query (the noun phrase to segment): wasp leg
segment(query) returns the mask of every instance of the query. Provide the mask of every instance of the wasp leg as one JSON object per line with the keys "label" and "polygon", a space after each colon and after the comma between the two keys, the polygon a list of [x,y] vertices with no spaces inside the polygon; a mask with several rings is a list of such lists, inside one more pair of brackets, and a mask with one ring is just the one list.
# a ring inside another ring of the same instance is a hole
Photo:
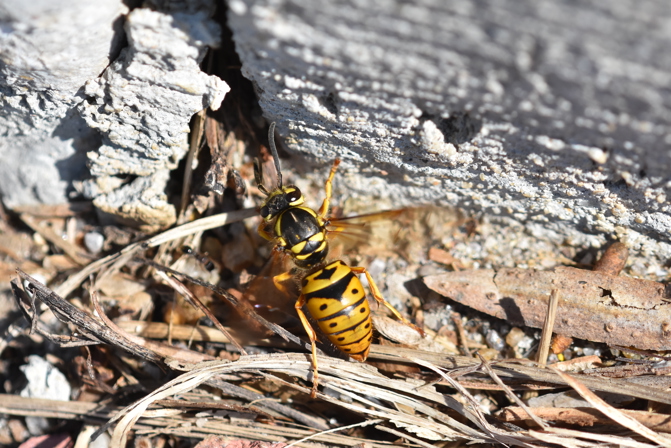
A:
{"label": "wasp leg", "polygon": [[275,239],[274,235],[266,231],[267,222],[263,221],[265,222],[261,222],[257,228],[257,231],[260,236],[269,241],[273,241]]}
{"label": "wasp leg", "polygon": [[425,335],[424,331],[415,325],[410,322],[404,317],[388,302],[383,298],[381,293],[377,286],[372,277],[365,267],[349,267],[355,274],[365,274],[365,275],[370,287],[371,293],[375,299],[378,303],[385,306],[400,320],[405,324],[416,330],[423,338]]}
{"label": "wasp leg", "polygon": [[317,334],[312,327],[302,309],[306,302],[305,296],[301,294],[295,304],[295,308],[298,315],[311,342],[313,373],[313,385],[311,393],[312,398],[316,398],[318,383],[318,373],[317,350],[316,342],[317,338]]}
{"label": "wasp leg", "polygon": [[277,275],[273,277],[273,283],[277,289],[285,294],[290,294],[289,290],[282,284],[293,277],[292,271],[288,271],[281,274]]}
{"label": "wasp leg", "polygon": [[326,195],[322,204],[319,210],[318,214],[322,220],[326,220],[329,211],[330,205],[330,201],[332,194],[332,182],[336,172],[337,168],[340,163],[340,159],[335,159],[332,166],[328,177],[325,183],[325,193]]}

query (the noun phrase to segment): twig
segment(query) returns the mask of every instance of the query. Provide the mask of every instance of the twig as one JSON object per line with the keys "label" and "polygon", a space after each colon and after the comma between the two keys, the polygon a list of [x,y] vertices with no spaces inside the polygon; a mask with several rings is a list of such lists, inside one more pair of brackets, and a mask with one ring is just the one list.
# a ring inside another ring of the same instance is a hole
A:
{"label": "twig", "polygon": [[560,294],[558,289],[552,289],[550,295],[548,303],[547,312],[544,323],[537,358],[538,363],[542,367],[546,365],[555,321]]}
{"label": "twig", "polygon": [[191,189],[191,181],[193,173],[193,161],[197,156],[201,148],[204,122],[207,116],[207,111],[205,108],[195,115],[194,119],[189,148],[185,162],[185,168],[182,185],[182,193],[180,202],[179,217],[179,224],[182,223],[186,215],[186,210]]}
{"label": "twig", "polygon": [[422,359],[414,358],[411,360],[416,363],[432,370],[440,375],[444,379],[454,388],[463,395],[463,396],[471,405],[468,411],[464,408],[460,413],[476,425],[492,439],[500,443],[515,445],[521,445],[520,441],[512,437],[490,424],[485,417],[480,409],[479,405],[472,395],[461,385],[438,367]]}
{"label": "twig", "polygon": [[461,320],[461,315],[456,312],[451,313],[451,318],[454,324],[458,334],[462,351],[465,356],[472,357],[472,354],[468,346],[467,338],[465,330],[463,324]]}
{"label": "twig", "polygon": [[[567,408],[543,407],[539,408],[533,408],[534,413],[542,419],[556,423],[584,426],[604,425],[612,424],[612,420],[604,416],[601,412],[594,408],[589,407]],[[620,409],[623,413],[635,419],[647,427],[666,433],[671,433],[671,423],[668,415],[643,411]],[[523,422],[529,419],[527,412],[518,407],[510,406],[503,409],[496,416],[498,420],[515,423]]]}
{"label": "twig", "polygon": [[[73,324],[91,341],[95,343],[103,342],[123,349],[149,361],[162,365],[162,359],[156,353],[129,340],[121,337],[108,326],[104,325],[87,313],[77,308],[22,271],[17,268],[17,273],[23,281],[29,282],[27,288],[34,295],[30,300],[34,301],[36,297],[47,305],[54,313],[59,320],[67,324]],[[26,292],[22,290],[17,279],[12,279],[11,285],[18,304],[28,319],[38,319],[35,315],[29,315],[24,304]]]}

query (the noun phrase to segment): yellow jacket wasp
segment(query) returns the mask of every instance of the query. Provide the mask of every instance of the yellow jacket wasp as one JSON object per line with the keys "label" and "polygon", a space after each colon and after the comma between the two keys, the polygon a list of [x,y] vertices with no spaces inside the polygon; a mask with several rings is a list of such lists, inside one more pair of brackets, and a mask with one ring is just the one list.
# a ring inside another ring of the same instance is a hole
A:
{"label": "yellow jacket wasp", "polygon": [[[363,286],[357,275],[364,274],[369,284],[372,296],[381,304],[385,306],[399,319],[423,335],[422,331],[406,319],[383,298],[370,273],[363,267],[351,267],[341,260],[326,263],[329,249],[327,233],[336,233],[340,230],[327,230],[330,223],[328,216],[332,191],[332,182],[340,161],[335,159],[325,184],[325,197],[318,212],[304,206],[305,198],[295,185],[283,185],[279,159],[274,141],[275,122],[269,127],[269,144],[277,174],[277,185],[269,190],[263,183],[263,175],[260,160],[255,160],[255,180],[259,190],[267,196],[260,208],[260,213],[264,220],[258,227],[259,234],[264,238],[275,243],[277,249],[288,254],[299,271],[298,277],[302,279],[300,294],[295,304],[295,309],[310,339],[312,348],[313,380],[312,396],[316,395],[318,380],[317,350],[316,345],[317,335],[303,310],[305,306],[329,340],[343,352],[358,361],[366,361],[373,337],[373,328],[370,309]],[[282,283],[296,275],[291,271],[274,276],[273,281],[279,290],[286,291]]]}

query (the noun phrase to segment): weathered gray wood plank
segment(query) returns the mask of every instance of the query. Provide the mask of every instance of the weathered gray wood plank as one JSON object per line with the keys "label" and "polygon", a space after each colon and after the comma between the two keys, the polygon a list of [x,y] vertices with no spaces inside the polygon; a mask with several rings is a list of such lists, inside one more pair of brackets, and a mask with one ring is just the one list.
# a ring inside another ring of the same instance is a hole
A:
{"label": "weathered gray wood plank", "polygon": [[278,121],[278,128],[289,148],[326,161],[339,157],[369,177],[344,177],[350,191],[400,199],[404,203],[435,203],[456,205],[491,216],[508,217],[525,224],[528,230],[581,245],[601,244],[606,236],[617,238],[662,258],[671,257],[671,97],[668,90],[671,83],[671,10],[664,1],[571,2],[567,1],[454,1],[428,0],[408,2],[291,1],[232,0],[229,18],[245,73],[256,85],[266,117]]}

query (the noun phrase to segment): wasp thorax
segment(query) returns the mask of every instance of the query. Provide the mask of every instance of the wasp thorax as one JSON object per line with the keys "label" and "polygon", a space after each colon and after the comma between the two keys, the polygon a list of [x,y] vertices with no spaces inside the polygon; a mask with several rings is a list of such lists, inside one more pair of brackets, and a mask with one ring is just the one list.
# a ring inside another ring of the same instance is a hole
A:
{"label": "wasp thorax", "polygon": [[300,190],[296,186],[291,185],[277,189],[270,194],[260,209],[260,213],[263,218],[268,221],[273,219],[280,213],[289,208],[303,204],[304,198]]}

